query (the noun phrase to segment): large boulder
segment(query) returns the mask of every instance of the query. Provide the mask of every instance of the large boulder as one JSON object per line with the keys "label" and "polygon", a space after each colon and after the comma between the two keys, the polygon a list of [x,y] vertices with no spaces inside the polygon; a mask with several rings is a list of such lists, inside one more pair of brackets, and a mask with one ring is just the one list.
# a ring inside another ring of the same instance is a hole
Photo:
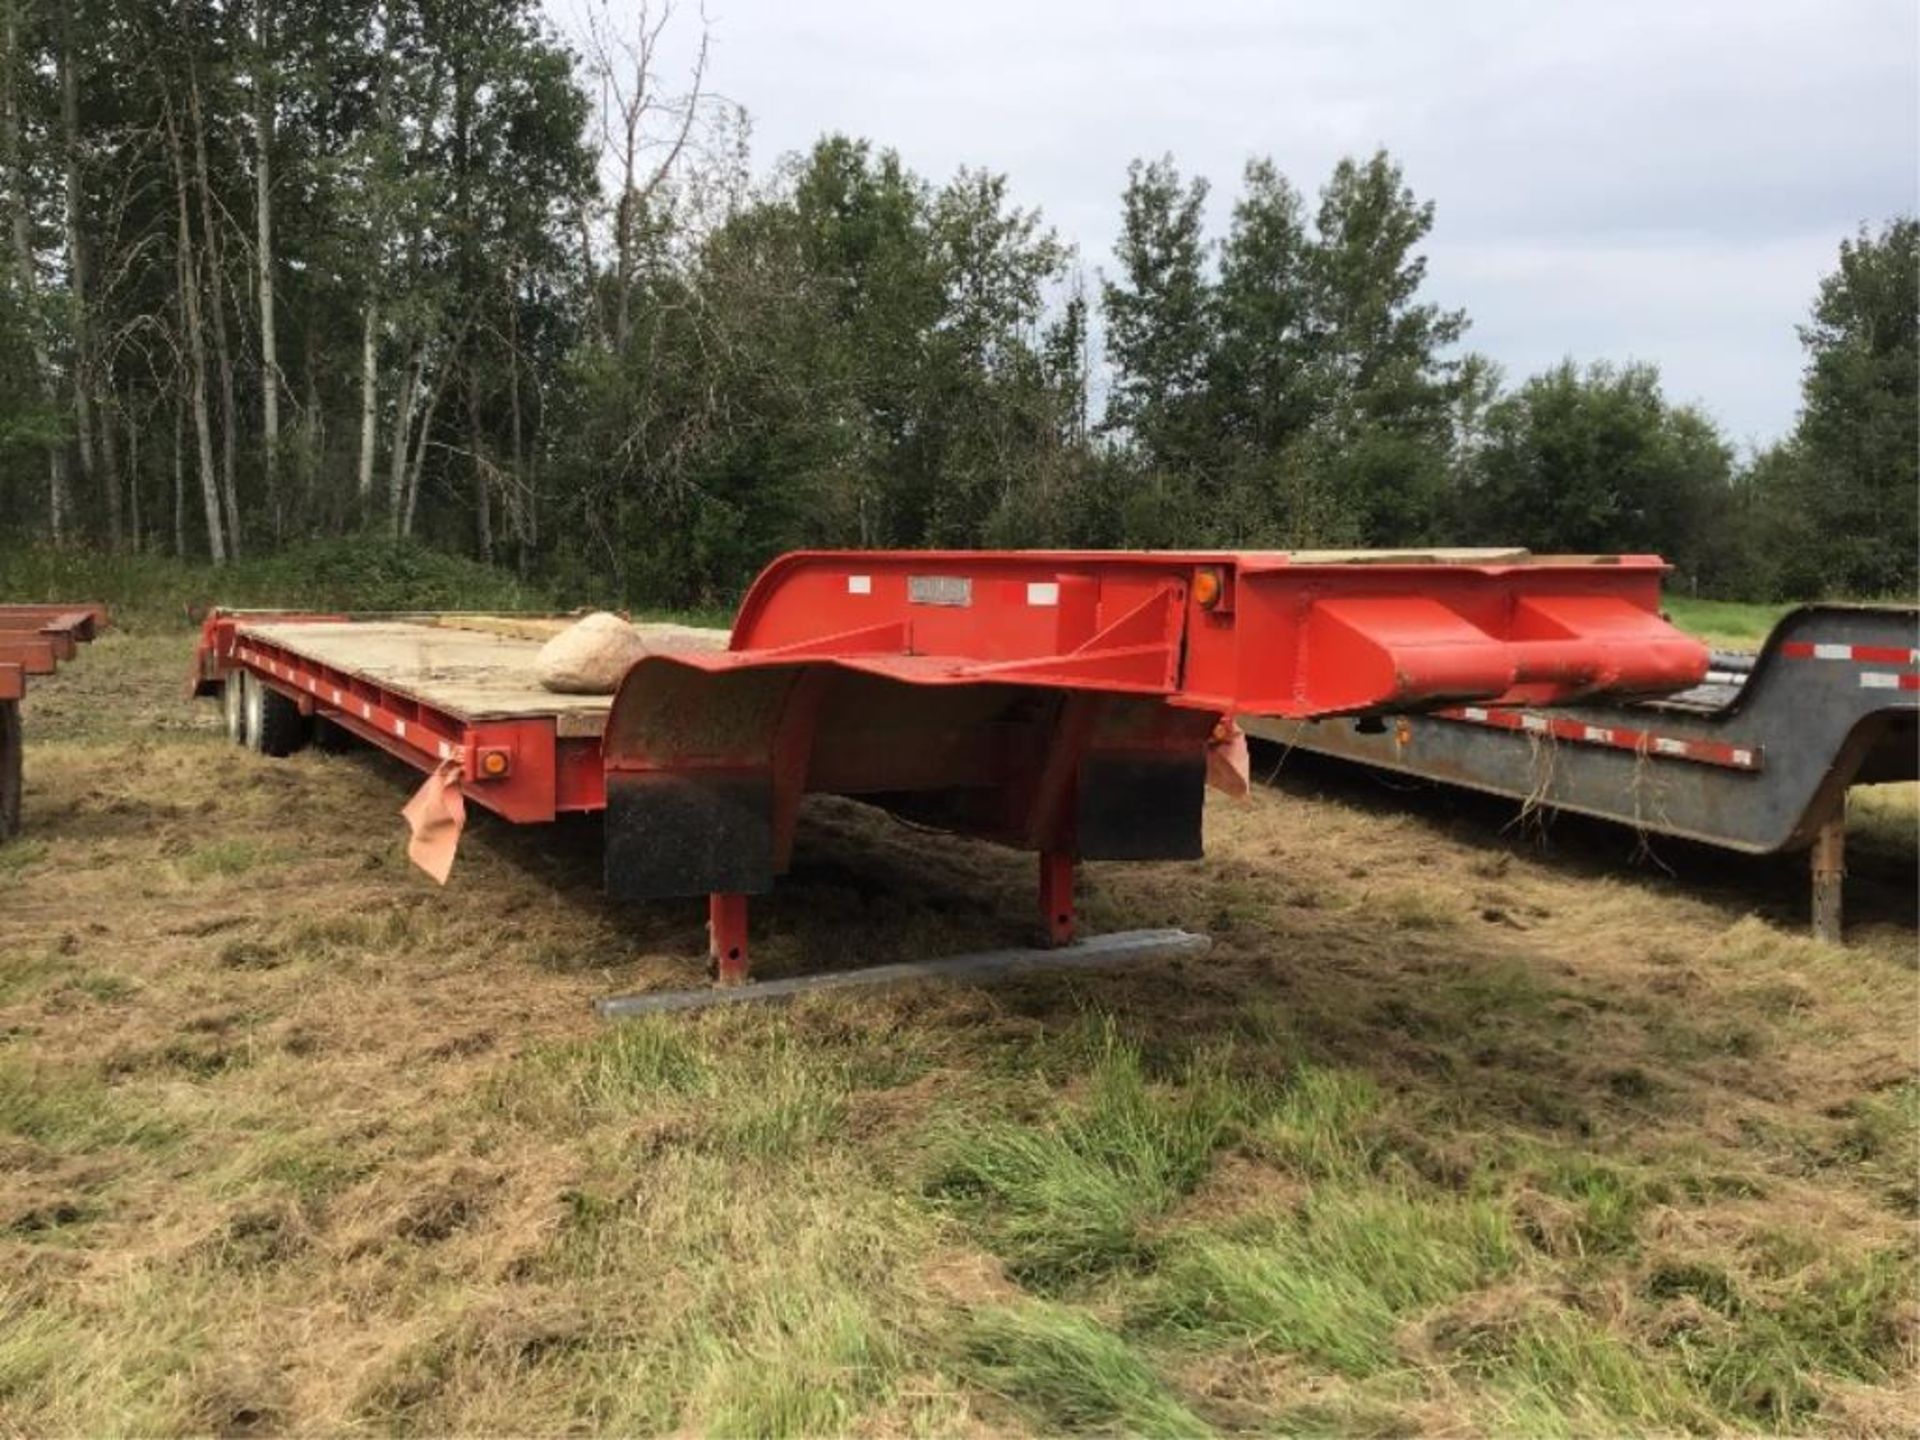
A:
{"label": "large boulder", "polygon": [[536,657],[536,674],[542,686],[550,691],[583,694],[612,694],[629,668],[650,651],[639,631],[627,621],[609,612],[594,612],[573,623],[544,644]]}

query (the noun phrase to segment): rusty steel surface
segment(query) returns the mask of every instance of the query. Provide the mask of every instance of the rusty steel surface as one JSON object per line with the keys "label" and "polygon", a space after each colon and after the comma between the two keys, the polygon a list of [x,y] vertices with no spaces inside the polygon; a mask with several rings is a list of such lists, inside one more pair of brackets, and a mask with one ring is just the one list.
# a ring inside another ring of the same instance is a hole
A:
{"label": "rusty steel surface", "polygon": [[1814,605],[1785,615],[1750,665],[1715,673],[1713,683],[1656,701],[1570,707],[1547,716],[1516,711],[1395,717],[1376,727],[1331,720],[1250,719],[1245,728],[1257,738],[1401,773],[1510,796],[1527,804],[1563,809],[1754,854],[1804,849],[1839,810],[1851,785],[1920,779],[1920,611],[1913,607]]}
{"label": "rusty steel surface", "polygon": [[56,604],[0,604],[0,842],[18,833],[24,781],[24,727],[19,708],[30,678],[51,675],[61,662],[73,659],[80,645],[91,641],[109,623],[106,606],[95,603],[64,603]]}

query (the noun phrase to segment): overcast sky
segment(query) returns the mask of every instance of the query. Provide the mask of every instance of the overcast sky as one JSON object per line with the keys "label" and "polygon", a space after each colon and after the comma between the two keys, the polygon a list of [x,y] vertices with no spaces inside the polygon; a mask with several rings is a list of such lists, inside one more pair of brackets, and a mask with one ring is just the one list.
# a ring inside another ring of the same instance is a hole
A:
{"label": "overcast sky", "polygon": [[[1704,405],[1737,441],[1770,441],[1793,423],[1802,355],[1794,333],[1844,234],[1920,205],[1920,7],[1912,0],[1527,0],[1265,3],[1255,0],[921,0],[707,0],[714,84],[753,116],[756,169],[836,129],[894,147],[921,174],[940,180],[964,164],[1007,172],[1015,195],[1076,245],[1090,277],[1108,267],[1128,160],[1171,151],[1184,171],[1210,178],[1217,234],[1247,158],[1267,154],[1310,197],[1338,157],[1386,146],[1438,213],[1429,245],[1428,297],[1469,311],[1468,344],[1495,357],[1513,382],[1564,357],[1657,362],[1671,397]],[[573,0],[549,0],[564,29]]]}

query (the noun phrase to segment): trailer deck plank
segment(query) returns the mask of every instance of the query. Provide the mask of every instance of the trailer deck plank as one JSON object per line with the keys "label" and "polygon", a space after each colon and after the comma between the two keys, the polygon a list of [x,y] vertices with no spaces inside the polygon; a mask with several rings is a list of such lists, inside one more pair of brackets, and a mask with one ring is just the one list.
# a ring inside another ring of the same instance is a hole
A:
{"label": "trailer deck plank", "polygon": [[[238,633],[284,649],[332,669],[354,675],[466,721],[552,717],[559,737],[599,736],[612,701],[611,695],[562,694],[544,689],[535,675],[535,659],[544,640],[484,627],[393,621],[248,623]],[[664,623],[642,623],[636,627],[650,647],[661,651],[725,649],[728,631]]]}

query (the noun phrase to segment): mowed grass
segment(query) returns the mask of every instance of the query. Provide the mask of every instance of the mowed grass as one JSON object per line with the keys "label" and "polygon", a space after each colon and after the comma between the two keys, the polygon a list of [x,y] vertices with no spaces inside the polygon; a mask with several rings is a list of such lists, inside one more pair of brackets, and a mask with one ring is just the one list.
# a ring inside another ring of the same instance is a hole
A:
{"label": "mowed grass", "polygon": [[[1911,786],[1862,803],[1848,949],[1807,940],[1797,869],[1619,864],[1618,846],[1541,848],[1438,801],[1322,786],[1309,770],[1208,813],[1209,859],[1194,865],[1088,866],[1080,899],[1092,926],[1181,924],[1216,936],[1208,957],[1104,975],[942,988],[604,1025],[587,1008],[599,993],[700,982],[701,907],[605,904],[590,826],[521,833],[477,818],[444,891],[407,869],[396,811],[413,777],[373,754],[240,755],[176,695],[184,637],[109,638],[29,698],[28,838],[0,849],[0,1423],[20,1433],[708,1433],[724,1435],[1909,1433],[1913,1429],[1920,1119]],[[1029,863],[832,803],[805,816],[794,876],[754,912],[757,959],[784,973],[1017,942],[1029,926]]]}
{"label": "mowed grass", "polygon": [[[1752,602],[1698,599],[1669,593],[1662,597],[1661,607],[1676,626],[1718,648],[1739,651],[1757,651],[1782,617],[1799,606],[1794,602]],[[1912,606],[1917,603],[1915,596],[1888,600],[1889,604]]]}
{"label": "mowed grass", "polygon": [[1758,650],[1779,619],[1795,606],[1785,603],[1708,600],[1669,594],[1662,596],[1662,607],[1677,627],[1718,648],[1734,650]]}

